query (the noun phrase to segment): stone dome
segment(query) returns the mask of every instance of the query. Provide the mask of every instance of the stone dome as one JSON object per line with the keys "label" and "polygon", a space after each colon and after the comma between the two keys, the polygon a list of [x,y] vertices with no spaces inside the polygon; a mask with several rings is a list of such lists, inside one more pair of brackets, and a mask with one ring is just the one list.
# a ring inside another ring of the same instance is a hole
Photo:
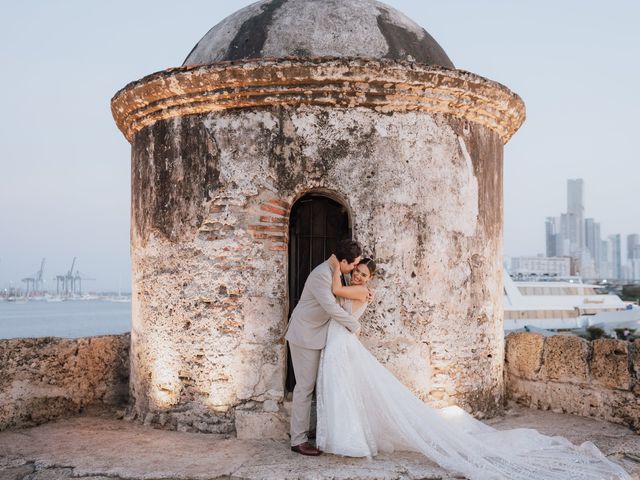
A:
{"label": "stone dome", "polygon": [[213,63],[223,61],[259,58],[310,57],[352,57],[414,61],[423,64],[455,68],[453,64],[439,44],[420,26],[403,14],[387,5],[373,0],[263,0],[250,5],[234,13],[212,28],[194,47],[184,62],[183,66]]}

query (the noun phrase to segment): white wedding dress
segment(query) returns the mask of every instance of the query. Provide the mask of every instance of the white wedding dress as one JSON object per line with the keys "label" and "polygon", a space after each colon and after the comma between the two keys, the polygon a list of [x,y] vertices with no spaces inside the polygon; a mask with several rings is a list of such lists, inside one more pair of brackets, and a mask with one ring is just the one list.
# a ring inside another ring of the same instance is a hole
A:
{"label": "white wedding dress", "polygon": [[[458,407],[435,409],[428,406],[415,396],[375,359],[353,334],[335,320],[330,321],[326,346],[322,353],[317,383],[317,422],[316,439],[318,448],[325,452],[354,457],[372,457],[381,452],[387,453],[399,450],[420,452],[443,468],[460,473],[473,480],[555,480],[576,480],[627,479],[631,478],[621,467],[610,461],[590,441],[576,447],[563,437],[545,436],[532,429],[497,430],[480,422]],[[366,308],[366,304],[353,314],[359,318]],[[345,308],[350,311],[350,302],[346,301]]]}

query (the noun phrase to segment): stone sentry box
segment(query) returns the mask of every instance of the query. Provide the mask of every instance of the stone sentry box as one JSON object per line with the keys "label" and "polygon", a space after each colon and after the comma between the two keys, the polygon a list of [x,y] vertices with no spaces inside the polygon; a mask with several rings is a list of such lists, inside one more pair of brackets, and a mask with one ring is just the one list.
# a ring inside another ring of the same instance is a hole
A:
{"label": "stone sentry box", "polygon": [[351,233],[379,263],[375,302],[364,319],[363,343],[423,400],[434,406],[457,404],[480,416],[498,413],[503,402],[502,251],[502,176],[503,146],[524,121],[524,103],[503,85],[455,68],[441,47],[420,26],[387,5],[370,0],[274,0],[255,3],[233,14],[209,31],[190,53],[183,66],[155,73],[126,86],[112,98],[113,118],[132,146],[132,224],[133,304],[130,387],[134,414],[145,421],[179,429],[231,433],[239,424],[267,426],[265,431],[243,431],[243,437],[286,431],[286,347],[282,339],[289,313],[289,214],[296,203],[328,196],[346,211]]}

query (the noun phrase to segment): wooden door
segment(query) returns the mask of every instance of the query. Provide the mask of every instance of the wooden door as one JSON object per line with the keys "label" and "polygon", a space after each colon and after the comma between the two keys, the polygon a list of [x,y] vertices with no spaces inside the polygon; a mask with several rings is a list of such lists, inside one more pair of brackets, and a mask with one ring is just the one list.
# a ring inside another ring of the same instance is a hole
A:
{"label": "wooden door", "polygon": [[[319,195],[307,195],[298,200],[292,208],[290,215],[289,240],[289,309],[290,315],[297,304],[308,276],[313,269],[328,258],[334,251],[338,241],[347,238],[351,238],[351,232],[348,215],[346,208],[339,203],[327,197]],[[292,391],[295,384],[295,379],[289,353],[286,384],[287,391]]]}

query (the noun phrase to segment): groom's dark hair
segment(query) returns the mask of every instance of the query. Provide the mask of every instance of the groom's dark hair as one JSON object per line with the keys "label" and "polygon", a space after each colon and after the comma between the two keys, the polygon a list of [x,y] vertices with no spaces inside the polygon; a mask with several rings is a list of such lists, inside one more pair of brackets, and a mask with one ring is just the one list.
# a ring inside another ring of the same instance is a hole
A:
{"label": "groom's dark hair", "polygon": [[345,239],[338,242],[335,250],[335,254],[338,260],[338,261],[347,260],[348,264],[354,262],[356,258],[362,255],[362,248],[358,242],[354,240],[350,239]]}

